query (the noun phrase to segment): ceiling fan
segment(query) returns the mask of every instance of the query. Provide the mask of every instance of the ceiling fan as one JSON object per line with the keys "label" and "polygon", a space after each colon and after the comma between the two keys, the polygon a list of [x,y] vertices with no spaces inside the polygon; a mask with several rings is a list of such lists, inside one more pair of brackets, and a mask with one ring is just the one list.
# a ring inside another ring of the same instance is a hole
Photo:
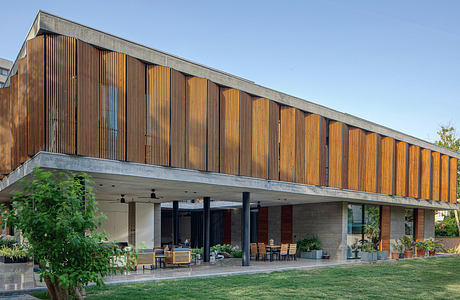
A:
{"label": "ceiling fan", "polygon": [[151,192],[150,197],[136,197],[142,199],[147,199],[158,200],[164,197],[160,196],[158,198],[155,192],[155,189],[151,189]]}

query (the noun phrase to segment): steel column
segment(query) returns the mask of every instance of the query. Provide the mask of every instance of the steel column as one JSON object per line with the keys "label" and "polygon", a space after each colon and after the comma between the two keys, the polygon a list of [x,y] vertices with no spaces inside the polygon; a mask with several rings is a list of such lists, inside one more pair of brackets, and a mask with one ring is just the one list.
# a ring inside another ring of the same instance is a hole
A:
{"label": "steel column", "polygon": [[250,240],[250,192],[243,192],[241,221],[242,239],[242,266],[249,266],[250,254],[249,250]]}
{"label": "steel column", "polygon": [[205,262],[209,262],[210,258],[210,197],[204,197],[203,206],[203,240],[204,238],[203,247],[203,256],[204,254],[203,261]]}
{"label": "steel column", "polygon": [[173,201],[173,213],[172,217],[173,221],[173,245],[178,245],[179,233],[179,217],[178,213],[179,207],[179,202],[177,201]]}

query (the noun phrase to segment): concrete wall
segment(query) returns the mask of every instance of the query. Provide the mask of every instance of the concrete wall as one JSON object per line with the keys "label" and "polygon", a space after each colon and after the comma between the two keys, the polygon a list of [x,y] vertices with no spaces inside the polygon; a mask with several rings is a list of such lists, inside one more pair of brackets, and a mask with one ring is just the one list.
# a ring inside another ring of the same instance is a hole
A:
{"label": "concrete wall", "polygon": [[104,214],[107,217],[101,229],[105,231],[108,235],[110,240],[114,241],[123,242],[128,242],[128,205],[116,202],[99,201],[98,204],[99,212]]}
{"label": "concrete wall", "polygon": [[429,239],[431,237],[435,237],[435,210],[425,209],[424,226],[424,237],[425,239]]}
{"label": "concrete wall", "polygon": [[161,204],[159,203],[155,203],[154,206],[154,247],[161,247]]}
{"label": "concrete wall", "polygon": [[[405,207],[393,206],[391,208],[391,215],[390,236],[390,244],[392,245],[395,241],[400,239],[405,233]],[[391,251],[393,251],[392,246],[391,247]]]}
{"label": "concrete wall", "polygon": [[[281,206],[273,206],[268,208],[268,240],[273,239],[275,243],[275,244],[279,244],[281,241]],[[293,213],[294,211],[296,209],[293,209]],[[294,219],[294,214],[293,217]]]}
{"label": "concrete wall", "polygon": [[232,245],[241,247],[241,209],[237,208],[239,209],[232,209],[231,214],[231,243]]}
{"label": "concrete wall", "polygon": [[435,240],[438,241],[443,244],[444,247],[446,251],[451,249],[455,250],[455,253],[460,254],[460,237],[436,237]]}
{"label": "concrete wall", "polygon": [[308,236],[317,236],[322,243],[324,251],[328,253],[332,259],[342,259],[346,258],[347,220],[347,203],[343,202],[335,202],[331,203],[325,203],[298,205],[293,206],[293,241],[300,240]]}
{"label": "concrete wall", "polygon": [[136,247],[140,247],[142,245],[147,248],[153,248],[154,240],[154,207],[153,203],[136,203]]}

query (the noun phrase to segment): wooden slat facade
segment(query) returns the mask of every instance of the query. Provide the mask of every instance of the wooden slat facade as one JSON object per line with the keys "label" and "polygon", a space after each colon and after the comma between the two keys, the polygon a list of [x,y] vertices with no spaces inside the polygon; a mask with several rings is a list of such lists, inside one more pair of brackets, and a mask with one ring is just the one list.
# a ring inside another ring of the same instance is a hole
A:
{"label": "wooden slat facade", "polygon": [[381,166],[381,138],[379,134],[373,133],[366,133],[366,143],[365,158],[365,191],[375,193],[380,192],[379,178],[378,175],[380,174]]}
{"label": "wooden slat facade", "polygon": [[326,145],[326,122],[324,118],[316,114],[306,114],[305,117],[305,168],[305,179],[307,184],[314,185],[325,185],[325,173],[326,165],[325,167]]}
{"label": "wooden slat facade", "polygon": [[279,104],[271,100],[269,103],[269,179],[274,180],[279,180],[279,176],[280,172],[279,168],[280,146],[280,111]]}
{"label": "wooden slat facade", "polygon": [[431,180],[431,200],[439,201],[440,199],[441,182],[440,165],[441,167],[440,160],[440,153],[432,151],[431,156],[431,167],[432,173]]}
{"label": "wooden slat facade", "polygon": [[203,78],[193,77],[188,76],[186,79],[186,142],[186,168],[206,171],[207,131],[207,104],[207,80]]}
{"label": "wooden slat facade", "polygon": [[185,150],[186,130],[185,126],[186,122],[186,99],[185,101],[186,93],[185,75],[173,69],[171,71],[171,121],[170,125],[171,127],[170,156],[170,165],[173,167],[185,168],[185,160],[186,154]]}
{"label": "wooden slat facade", "polygon": [[408,197],[415,198],[420,198],[420,166],[421,162],[420,157],[420,147],[415,145],[410,145],[409,150],[409,157],[408,180]]}
{"label": "wooden slat facade", "polygon": [[296,109],[295,112],[295,172],[295,182],[297,183],[306,184],[306,162],[305,160],[306,156],[306,145],[305,122],[305,114],[303,111]]}
{"label": "wooden slat facade", "polygon": [[232,234],[231,236],[232,220],[232,216],[231,218],[232,212],[231,214],[232,210],[230,209],[228,209],[224,211],[223,228],[223,244],[231,244]]}
{"label": "wooden slat facade", "polygon": [[441,162],[440,160],[441,168],[440,175],[441,179],[440,190],[440,200],[443,202],[449,202],[449,157],[446,155],[441,155]]}
{"label": "wooden slat facade", "polygon": [[252,177],[255,177],[268,179],[269,167],[269,115],[270,111],[268,99],[264,98],[253,97],[252,100],[252,171]]}
{"label": "wooden slat facade", "polygon": [[257,228],[258,236],[258,242],[268,244],[268,207],[261,207],[260,209],[259,207],[258,218],[258,224]]}
{"label": "wooden slat facade", "polygon": [[380,177],[380,193],[384,194],[393,195],[394,191],[395,177],[395,142],[393,138],[387,137],[383,137],[381,140],[381,168]]}
{"label": "wooden slat facade", "polygon": [[11,124],[11,146],[10,150],[11,156],[11,165],[12,169],[16,169],[19,165],[19,116],[18,93],[18,75],[15,75],[10,78],[10,89],[9,87],[10,95],[10,102],[11,116],[9,117]]}
{"label": "wooden slat facade", "polygon": [[18,61],[18,115],[18,146],[18,158],[20,164],[24,163],[28,158],[27,153],[27,122],[28,118],[27,113],[27,59],[23,58]]}
{"label": "wooden slat facade", "polygon": [[349,147],[348,172],[348,184],[347,188],[351,190],[361,191],[365,191],[365,182],[366,140],[366,136],[365,131],[359,128],[351,127],[350,126],[349,131],[348,143]]}
{"label": "wooden slat facade", "polygon": [[420,158],[421,162],[420,164],[421,168],[420,173],[420,198],[425,199],[431,199],[431,186],[432,182],[431,177],[431,150],[427,149],[422,149],[420,152]]}
{"label": "wooden slat facade", "polygon": [[291,205],[284,205],[282,206],[281,207],[281,243],[292,243],[293,218],[293,206]]}
{"label": "wooden slat facade", "polygon": [[126,89],[126,137],[127,141],[126,146],[126,160],[129,161],[141,163],[145,163],[145,80],[145,64],[137,59],[127,56],[126,61],[127,68]]}
{"label": "wooden slat facade", "polygon": [[295,141],[295,121],[296,117],[294,108],[285,106],[281,106],[280,109],[280,180],[283,181],[295,182],[295,152],[296,148]]}
{"label": "wooden slat facade", "polygon": [[414,232],[414,240],[417,241],[424,241],[425,239],[424,235],[425,219],[425,210],[420,208],[416,208],[418,209],[415,209]]}
{"label": "wooden slat facade", "polygon": [[165,166],[169,165],[170,126],[170,69],[166,67],[154,65],[147,65],[147,89],[146,124],[146,164],[162,165]]}
{"label": "wooden slat facade", "polygon": [[387,205],[383,205],[381,206],[380,231],[381,229],[380,236],[380,251],[388,251],[389,254],[391,250],[390,240],[391,242],[391,206]]}
{"label": "wooden slat facade", "polygon": [[396,144],[396,168],[395,172],[396,176],[395,189],[395,196],[407,196],[408,178],[408,144],[399,140]]}
{"label": "wooden slat facade", "polygon": [[456,158],[452,158],[451,156],[449,163],[449,202],[452,203],[457,203],[457,188],[458,181],[457,183],[458,169],[458,159]]}
{"label": "wooden slat facade", "polygon": [[247,176],[251,176],[252,158],[252,100],[250,95],[244,92],[240,92],[239,118],[240,122],[240,130],[239,137],[240,135],[239,164],[239,175]]}
{"label": "wooden slat facade", "polygon": [[208,80],[207,81],[207,171],[219,172],[219,160],[220,124],[220,120],[219,87],[214,83]]}
{"label": "wooden slat facade", "polygon": [[348,183],[348,151],[349,153],[348,142],[349,137],[348,134],[348,126],[340,122],[336,121],[331,121],[329,125],[329,185],[330,187],[347,189]]}
{"label": "wooden slat facade", "polygon": [[10,86],[5,88],[0,88],[0,175],[2,176],[7,174],[12,171],[11,159],[12,157],[11,152],[12,144],[11,121],[11,111],[10,90]]}
{"label": "wooden slat facade", "polygon": [[220,172],[228,174],[238,175],[239,169],[240,132],[239,107],[240,103],[239,98],[239,90],[228,88],[220,88]]}
{"label": "wooden slat facade", "polygon": [[100,51],[100,74],[99,78],[100,86],[100,108],[99,131],[100,139],[99,156],[102,158],[118,160],[125,160],[126,136],[126,126],[125,122],[126,118],[125,83],[125,69],[126,59],[124,54],[108,51]]}
{"label": "wooden slat facade", "polygon": [[99,113],[100,109],[99,104],[99,51],[94,47],[81,41],[77,41],[77,76],[78,80],[77,89],[77,154],[85,156],[99,157],[99,146],[100,142],[99,133]]}
{"label": "wooden slat facade", "polygon": [[75,50],[75,39],[69,37],[56,35],[46,35],[46,97],[46,148],[48,151],[68,154],[75,154],[76,151],[75,146],[76,141],[75,134],[75,125],[76,93],[75,89],[76,85]]}
{"label": "wooden slat facade", "polygon": [[27,102],[28,120],[27,125],[28,131],[27,138],[28,136],[27,151],[29,156],[32,156],[42,150],[44,150],[45,142],[45,123],[44,116],[45,112],[44,91],[44,58],[45,54],[44,52],[45,40],[44,36],[38,36],[26,42],[27,48]]}

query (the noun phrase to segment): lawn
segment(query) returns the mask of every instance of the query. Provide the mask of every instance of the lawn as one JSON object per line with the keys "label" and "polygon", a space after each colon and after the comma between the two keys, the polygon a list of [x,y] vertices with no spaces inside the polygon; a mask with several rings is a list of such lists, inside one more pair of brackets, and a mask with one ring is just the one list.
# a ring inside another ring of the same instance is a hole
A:
{"label": "lawn", "polygon": [[[269,274],[239,275],[201,279],[174,280],[126,285],[110,285],[100,288],[90,286],[87,290],[87,299],[170,299],[239,299],[243,298],[272,299],[365,299],[460,299],[460,256],[408,260],[368,265],[363,265],[332,267],[311,270],[275,272]],[[45,293],[41,293],[39,296],[43,297]]]}

